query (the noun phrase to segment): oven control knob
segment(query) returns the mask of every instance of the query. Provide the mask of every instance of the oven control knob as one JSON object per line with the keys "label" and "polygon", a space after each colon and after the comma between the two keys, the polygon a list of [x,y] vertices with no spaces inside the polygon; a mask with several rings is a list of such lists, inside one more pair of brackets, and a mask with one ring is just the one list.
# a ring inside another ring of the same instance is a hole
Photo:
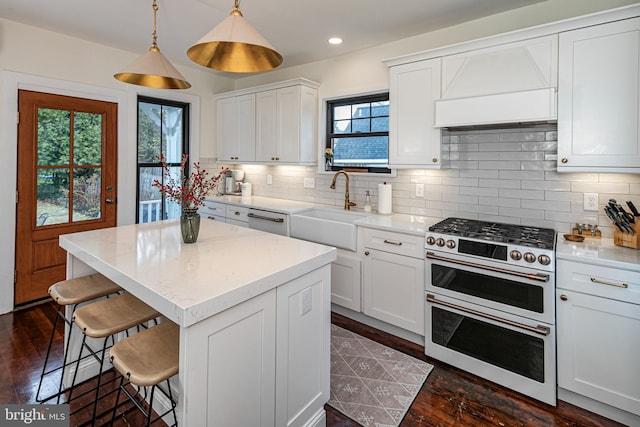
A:
{"label": "oven control knob", "polygon": [[426,238],[426,243],[429,245],[434,245],[436,241],[436,239],[432,236],[430,236]]}
{"label": "oven control knob", "polygon": [[513,250],[510,252],[510,256],[512,260],[518,261],[522,258],[522,254],[518,251],[517,250]]}
{"label": "oven control knob", "polygon": [[454,240],[447,240],[446,243],[447,248],[452,249],[456,247],[456,244]]}
{"label": "oven control knob", "polygon": [[549,265],[551,261],[550,257],[546,255],[539,255],[538,258],[538,262],[543,265]]}
{"label": "oven control knob", "polygon": [[436,245],[440,247],[443,247],[445,244],[445,240],[441,238],[438,238],[436,241]]}
{"label": "oven control knob", "polygon": [[523,257],[526,262],[531,263],[535,262],[536,258],[536,257],[533,253],[527,252],[525,253],[524,253]]}

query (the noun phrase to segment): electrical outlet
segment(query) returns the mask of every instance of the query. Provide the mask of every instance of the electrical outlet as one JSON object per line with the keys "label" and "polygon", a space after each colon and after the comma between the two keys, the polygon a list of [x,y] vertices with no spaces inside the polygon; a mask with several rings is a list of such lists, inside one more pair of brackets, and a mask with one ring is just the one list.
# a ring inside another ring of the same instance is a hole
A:
{"label": "electrical outlet", "polygon": [[415,193],[416,197],[424,198],[424,184],[419,183],[421,184],[416,184],[416,188]]}
{"label": "electrical outlet", "polygon": [[272,185],[273,182],[272,175],[268,174],[267,176],[266,174],[266,181],[267,185]]}
{"label": "electrical outlet", "polygon": [[304,188],[315,188],[315,179],[313,178],[304,178]]}
{"label": "electrical outlet", "polygon": [[599,202],[597,193],[584,193],[583,205],[583,209],[586,211],[598,211],[598,206]]}

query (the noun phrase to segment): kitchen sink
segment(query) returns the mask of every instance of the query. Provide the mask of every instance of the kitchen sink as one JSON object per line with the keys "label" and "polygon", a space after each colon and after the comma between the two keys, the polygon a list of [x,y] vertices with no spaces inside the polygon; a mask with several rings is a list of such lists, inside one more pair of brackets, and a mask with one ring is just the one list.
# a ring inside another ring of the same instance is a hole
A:
{"label": "kitchen sink", "polygon": [[313,208],[308,210],[296,213],[290,215],[290,236],[301,239],[318,243],[324,244],[351,251],[356,251],[357,237],[357,227],[353,222],[366,216],[365,214],[326,208]]}

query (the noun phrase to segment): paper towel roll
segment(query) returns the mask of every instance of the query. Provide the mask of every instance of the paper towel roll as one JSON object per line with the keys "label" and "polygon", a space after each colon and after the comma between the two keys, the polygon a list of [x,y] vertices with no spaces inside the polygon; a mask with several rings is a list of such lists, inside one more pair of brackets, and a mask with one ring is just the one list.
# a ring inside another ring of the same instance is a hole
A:
{"label": "paper towel roll", "polygon": [[241,186],[241,196],[243,197],[247,197],[251,196],[252,190],[252,184],[250,183],[242,183]]}
{"label": "paper towel roll", "polygon": [[392,185],[385,183],[383,184],[378,184],[378,213],[383,214],[392,214]]}

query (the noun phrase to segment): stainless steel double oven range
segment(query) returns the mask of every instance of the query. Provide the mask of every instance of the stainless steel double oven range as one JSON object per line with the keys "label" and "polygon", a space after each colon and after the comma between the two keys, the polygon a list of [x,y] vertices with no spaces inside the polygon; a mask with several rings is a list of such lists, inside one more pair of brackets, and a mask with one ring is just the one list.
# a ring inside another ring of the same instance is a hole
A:
{"label": "stainless steel double oven range", "polygon": [[425,236],[426,267],[425,354],[549,404],[556,406],[555,260],[554,252],[555,232],[549,229],[453,218],[449,218],[430,227]]}

